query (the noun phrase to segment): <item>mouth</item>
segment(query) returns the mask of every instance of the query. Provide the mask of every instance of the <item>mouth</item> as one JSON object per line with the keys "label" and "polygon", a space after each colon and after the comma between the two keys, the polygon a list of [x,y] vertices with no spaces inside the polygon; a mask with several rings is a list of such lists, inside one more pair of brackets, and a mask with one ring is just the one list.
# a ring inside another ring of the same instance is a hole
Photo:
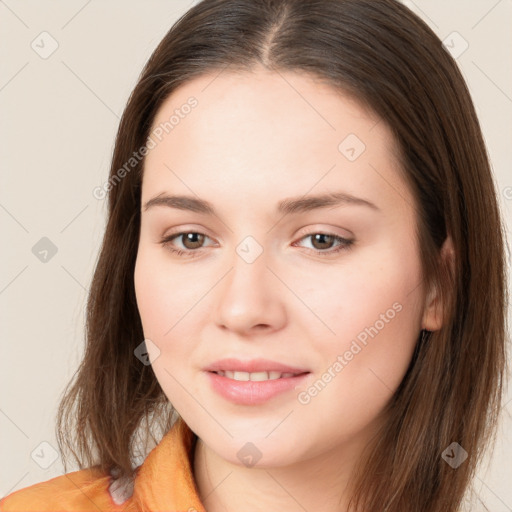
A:
{"label": "mouth", "polygon": [[259,382],[290,378],[309,373],[310,372],[282,372],[273,370],[271,371],[264,371],[252,372],[229,370],[217,370],[210,373],[214,373],[222,377],[237,381],[248,381]]}
{"label": "mouth", "polygon": [[295,400],[293,392],[306,385],[311,371],[302,368],[294,367],[274,361],[263,359],[255,359],[248,361],[242,361],[233,358],[229,358],[218,361],[203,369],[208,378],[210,389],[227,401],[233,404],[251,406],[261,405],[279,395],[284,400]]}

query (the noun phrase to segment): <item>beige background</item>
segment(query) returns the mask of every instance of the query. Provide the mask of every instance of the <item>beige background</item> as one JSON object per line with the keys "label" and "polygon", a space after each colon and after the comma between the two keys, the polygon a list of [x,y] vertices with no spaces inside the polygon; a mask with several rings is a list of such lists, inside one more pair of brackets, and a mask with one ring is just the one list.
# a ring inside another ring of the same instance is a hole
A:
{"label": "beige background", "polygon": [[[83,0],[43,2],[12,0],[0,1],[0,81],[2,186],[0,190],[0,220],[4,237],[0,290],[2,357],[0,411],[0,497],[31,484],[60,475],[64,470],[55,450],[54,421],[59,396],[78,365],[83,349],[83,328],[86,297],[104,227],[106,203],[93,197],[92,190],[106,181],[118,120],[145,61],[176,19],[194,3],[189,0],[115,1]],[[500,200],[507,225],[511,225],[512,203],[511,143],[512,137],[511,0],[419,0],[404,2],[422,17],[443,40],[453,41],[454,52],[468,47],[457,59],[467,81],[477,109],[495,173]],[[512,511],[512,395],[509,391],[496,448],[487,470],[482,468],[474,482],[477,492],[492,512]],[[58,250],[43,264],[31,250],[42,237],[48,237]],[[51,56],[44,55],[53,45],[59,45]]]}

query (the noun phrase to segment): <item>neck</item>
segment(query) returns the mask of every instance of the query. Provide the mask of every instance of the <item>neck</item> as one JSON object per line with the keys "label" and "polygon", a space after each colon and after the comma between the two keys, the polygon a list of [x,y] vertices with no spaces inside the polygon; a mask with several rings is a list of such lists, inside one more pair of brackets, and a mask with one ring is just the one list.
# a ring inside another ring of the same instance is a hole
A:
{"label": "neck", "polygon": [[361,453],[361,446],[341,447],[307,460],[298,461],[292,465],[266,468],[250,467],[234,464],[225,460],[198,439],[193,453],[194,474],[200,498],[208,512],[233,512],[243,510],[247,512],[264,512],[281,509],[293,512],[317,511],[328,512],[348,512],[349,481],[357,460]]}

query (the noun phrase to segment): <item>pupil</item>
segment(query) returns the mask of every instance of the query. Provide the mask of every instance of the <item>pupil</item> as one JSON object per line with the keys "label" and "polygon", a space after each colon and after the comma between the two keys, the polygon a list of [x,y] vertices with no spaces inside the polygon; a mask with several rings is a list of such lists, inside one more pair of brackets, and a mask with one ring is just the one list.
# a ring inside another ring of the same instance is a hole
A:
{"label": "pupil", "polygon": [[[194,240],[194,238],[204,236],[198,233],[187,233],[186,236],[185,240],[186,240],[185,246],[188,248],[196,248],[201,246],[202,239],[200,237],[199,240]],[[192,247],[187,246],[187,243],[191,243]]]}
{"label": "pupil", "polygon": [[[325,238],[326,236],[329,240],[332,236],[331,235],[323,234],[316,234],[314,238],[314,239],[316,243],[319,239],[321,245],[323,244],[329,246],[329,241],[325,242]],[[319,247],[322,248],[327,248],[325,247]]]}

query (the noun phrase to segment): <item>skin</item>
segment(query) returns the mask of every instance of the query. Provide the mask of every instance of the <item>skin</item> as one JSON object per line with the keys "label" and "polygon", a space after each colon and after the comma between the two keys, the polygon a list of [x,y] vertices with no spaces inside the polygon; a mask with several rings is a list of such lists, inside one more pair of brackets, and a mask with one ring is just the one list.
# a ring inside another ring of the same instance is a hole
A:
{"label": "skin", "polygon": [[[181,86],[165,101],[154,120],[153,128],[164,122],[193,95],[199,102],[146,156],[142,190],[141,229],[135,272],[136,295],[145,336],[155,344],[148,347],[154,371],[168,399],[199,438],[192,465],[199,492],[208,511],[346,510],[350,477],[364,447],[380,426],[380,414],[405,375],[420,329],[437,330],[442,326],[442,309],[434,292],[425,293],[416,237],[415,201],[399,173],[394,156],[395,143],[386,124],[354,100],[304,74],[272,72],[256,67],[253,72],[235,73],[227,71],[202,76]],[[202,368],[224,357],[251,359],[260,357],[311,370],[307,381],[300,388],[280,394],[261,405],[235,405],[214,392]],[[341,190],[373,202],[380,210],[350,203],[297,214],[276,214],[275,207],[283,198],[324,193]],[[145,210],[145,202],[162,193],[191,195],[210,201],[217,211],[217,217],[158,205]],[[402,308],[338,373],[331,366],[366,327],[373,326],[395,303]],[[352,162],[337,148],[348,134],[356,134],[367,148]],[[237,245],[250,234],[264,251],[250,264],[236,253]],[[329,370],[333,379],[305,405],[296,397]],[[320,255],[340,246],[334,238],[315,244],[314,234],[322,232],[356,240],[353,245],[329,256]],[[262,454],[253,467],[245,466],[236,454],[250,440]],[[205,233],[198,243],[179,236],[165,247],[160,241],[165,235],[181,233]],[[189,251],[193,257],[176,256],[168,247]]]}

